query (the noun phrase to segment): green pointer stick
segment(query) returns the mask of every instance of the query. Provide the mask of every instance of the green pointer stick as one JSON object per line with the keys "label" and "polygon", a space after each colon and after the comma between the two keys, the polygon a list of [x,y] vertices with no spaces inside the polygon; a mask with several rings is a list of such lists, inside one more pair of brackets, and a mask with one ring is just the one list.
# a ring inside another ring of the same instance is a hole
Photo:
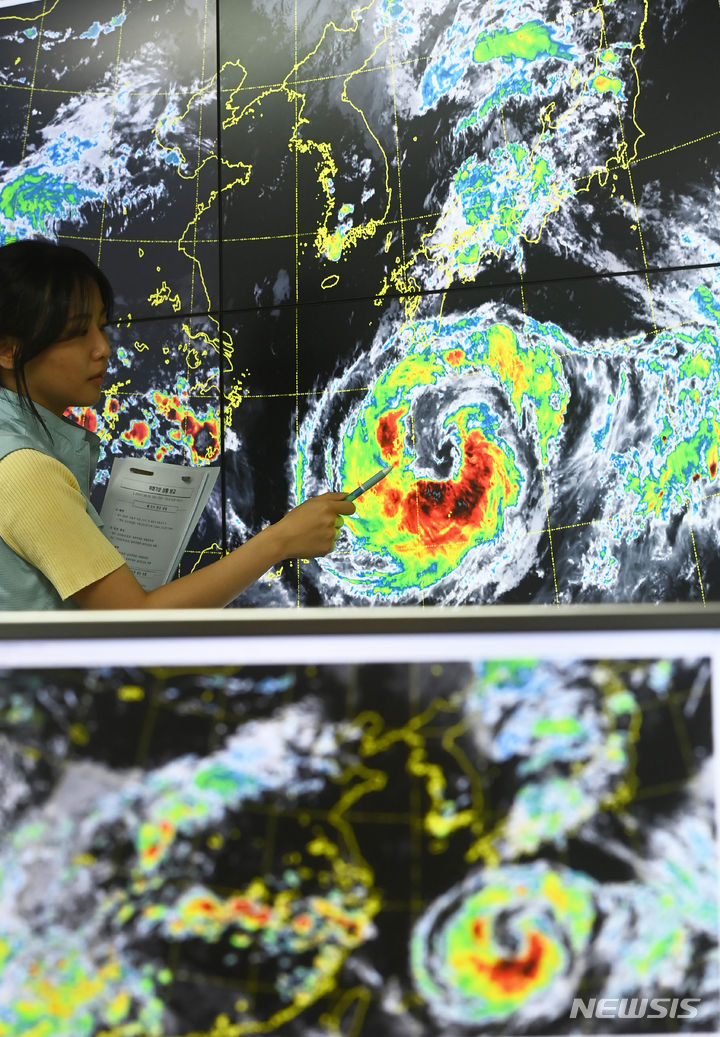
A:
{"label": "green pointer stick", "polygon": [[353,501],[367,490],[374,486],[387,476],[394,466],[390,465],[379,471],[370,478],[361,484],[354,490],[345,497],[346,500]]}

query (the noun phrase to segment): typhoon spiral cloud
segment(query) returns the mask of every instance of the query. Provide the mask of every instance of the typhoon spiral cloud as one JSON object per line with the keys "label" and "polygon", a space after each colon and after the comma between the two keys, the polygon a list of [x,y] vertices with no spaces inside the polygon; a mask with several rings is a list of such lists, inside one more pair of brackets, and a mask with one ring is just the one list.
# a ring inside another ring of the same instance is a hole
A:
{"label": "typhoon spiral cloud", "polygon": [[585,956],[595,917],[595,883],[585,875],[537,862],[472,874],[433,903],[415,928],[411,946],[411,965],[415,986],[436,1022],[476,1026],[510,1020],[517,1024],[552,1019],[570,998],[585,964]]}
{"label": "typhoon spiral cloud", "polygon": [[[520,578],[527,541],[523,536],[529,519],[542,528],[542,488],[539,474],[562,433],[569,388],[555,349],[556,328],[535,323],[526,337],[521,316],[511,311],[500,321],[481,308],[458,318],[409,321],[376,345],[328,387],[301,427],[296,462],[298,496],[309,496],[329,480],[334,487],[351,489],[380,466],[393,465],[392,473],[358,501],[358,514],[347,521],[346,550],[322,562],[322,580],[330,594],[335,584],[359,599],[377,595],[390,599],[419,600],[441,584],[446,594],[461,600],[464,585],[482,578],[495,583]],[[491,566],[483,547],[494,545]]]}

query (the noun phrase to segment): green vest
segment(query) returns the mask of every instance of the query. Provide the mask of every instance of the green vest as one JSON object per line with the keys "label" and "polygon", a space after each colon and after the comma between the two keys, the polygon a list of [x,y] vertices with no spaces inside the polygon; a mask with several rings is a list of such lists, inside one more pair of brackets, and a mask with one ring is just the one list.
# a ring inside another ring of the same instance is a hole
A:
{"label": "green vest", "polygon": [[[75,477],[86,500],[87,511],[97,526],[102,527],[102,522],[89,497],[98,459],[100,444],[98,437],[70,421],[60,418],[40,405],[34,404],[51,434],[52,440],[32,413],[20,405],[17,395],[12,391],[0,388],[0,459],[18,449],[31,448],[56,459],[66,466]],[[71,599],[63,601],[51,582],[36,568],[17,555],[0,536],[0,610],[43,610],[72,609],[77,607]],[[3,488],[0,484],[0,502]]]}

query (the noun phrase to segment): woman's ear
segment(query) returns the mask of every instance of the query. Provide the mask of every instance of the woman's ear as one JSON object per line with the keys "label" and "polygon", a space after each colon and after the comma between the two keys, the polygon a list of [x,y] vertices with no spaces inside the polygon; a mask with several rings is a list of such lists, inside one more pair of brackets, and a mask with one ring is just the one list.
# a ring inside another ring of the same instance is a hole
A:
{"label": "woman's ear", "polygon": [[7,388],[13,388],[15,383],[14,374],[14,362],[16,353],[18,348],[18,344],[16,340],[8,337],[0,338],[0,387]]}
{"label": "woman's ear", "polygon": [[8,337],[0,338],[0,369],[12,371],[14,366],[14,361],[17,348],[17,343],[15,339]]}

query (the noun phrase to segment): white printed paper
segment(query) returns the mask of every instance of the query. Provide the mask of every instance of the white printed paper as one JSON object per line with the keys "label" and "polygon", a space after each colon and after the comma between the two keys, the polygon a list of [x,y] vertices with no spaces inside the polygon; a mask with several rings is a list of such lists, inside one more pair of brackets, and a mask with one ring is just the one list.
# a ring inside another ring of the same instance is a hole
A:
{"label": "white printed paper", "polygon": [[217,467],[192,467],[128,458],[116,458],[113,464],[100,515],[108,538],[120,552],[144,589],[151,590],[167,582],[173,576],[187,543],[213,488],[219,471]]}

